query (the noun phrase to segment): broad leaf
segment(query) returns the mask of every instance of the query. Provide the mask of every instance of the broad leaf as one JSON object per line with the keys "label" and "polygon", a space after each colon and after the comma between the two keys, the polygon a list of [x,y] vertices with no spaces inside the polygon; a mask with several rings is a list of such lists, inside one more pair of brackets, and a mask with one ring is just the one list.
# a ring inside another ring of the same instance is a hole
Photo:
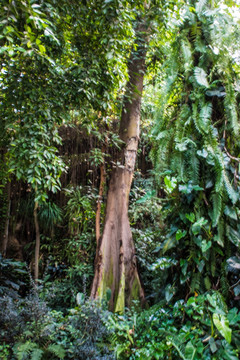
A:
{"label": "broad leaf", "polygon": [[230,345],[231,342],[231,337],[232,331],[229,326],[229,322],[225,315],[222,315],[214,313],[213,316],[213,321],[216,327],[220,333]]}
{"label": "broad leaf", "polygon": [[185,360],[194,360],[197,349],[194,347],[191,341],[189,341],[186,346],[185,351]]}
{"label": "broad leaf", "polygon": [[194,223],[195,219],[195,214],[193,213],[189,213],[191,214],[185,214],[186,218],[192,223]]}
{"label": "broad leaf", "polygon": [[180,240],[182,238],[186,236],[187,232],[186,230],[183,231],[179,229],[176,233],[176,240]]}
{"label": "broad leaf", "polygon": [[201,245],[201,249],[203,253],[206,252],[210,247],[211,249],[212,243],[211,241],[206,242],[208,241],[204,240],[203,240]]}
{"label": "broad leaf", "polygon": [[207,75],[206,73],[203,69],[199,67],[195,67],[194,72],[195,78],[198,84],[207,88],[209,87],[209,84],[207,79]]}
{"label": "broad leaf", "polygon": [[203,217],[200,218],[200,219],[195,222],[192,226],[192,231],[194,235],[197,235],[200,231],[203,226],[207,224],[208,221]]}

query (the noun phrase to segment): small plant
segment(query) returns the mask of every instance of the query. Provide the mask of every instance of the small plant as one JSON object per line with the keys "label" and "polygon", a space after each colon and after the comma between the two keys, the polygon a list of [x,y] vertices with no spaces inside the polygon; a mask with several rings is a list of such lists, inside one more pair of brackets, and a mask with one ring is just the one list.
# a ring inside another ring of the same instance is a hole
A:
{"label": "small plant", "polygon": [[18,261],[10,259],[6,259],[2,257],[1,252],[0,255],[0,297],[4,295],[11,295],[12,297],[16,297],[21,287],[29,285],[29,278],[25,263]]}
{"label": "small plant", "polygon": [[[112,351],[107,340],[109,333],[106,325],[110,313],[102,308],[102,304],[89,300],[85,300],[86,295],[79,293],[75,296],[71,291],[71,286],[68,287],[74,308],[67,311],[65,307],[65,316],[61,311],[51,310],[43,297],[44,293],[42,289],[43,285],[37,286],[32,282],[32,290],[27,297],[23,298],[19,297],[13,298],[6,296],[0,298],[0,334],[1,348],[0,359],[9,360],[49,360],[62,359],[69,360],[74,359],[90,360],[95,359],[97,360],[114,359]],[[64,296],[66,292],[64,288]]]}
{"label": "small plant", "polygon": [[216,360],[220,359],[227,360],[237,360],[239,355],[240,343],[240,314],[236,308],[228,310],[222,296],[217,292],[210,292],[203,295],[189,298],[187,304],[182,299],[173,305],[159,304],[141,313],[131,312],[127,312],[124,316],[112,315],[108,326],[114,332],[111,336],[111,341],[117,357],[117,359],[132,359],[166,360],[170,359],[175,360],[183,359],[184,360],[203,359]]}
{"label": "small plant", "polygon": [[8,345],[5,343],[1,344],[0,345],[0,360],[4,360],[8,359],[8,358],[10,355],[10,345]]}
{"label": "small plant", "polygon": [[110,349],[109,343],[107,339],[109,335],[109,331],[106,326],[109,316],[109,312],[102,309],[101,304],[90,300],[84,301],[84,296],[78,296],[78,307],[71,310],[65,320],[64,329],[59,335],[64,337],[67,342],[65,345],[66,349],[66,359],[93,360],[91,359],[102,360],[113,360],[114,358],[113,352]]}
{"label": "small plant", "polygon": [[[56,264],[50,264],[48,274],[42,283],[41,292],[40,296],[45,300],[50,308],[58,311],[62,311],[64,314],[68,314],[68,309],[74,307],[76,304],[76,297],[79,292],[83,292],[87,296],[87,290],[90,286],[90,282],[93,276],[93,270],[92,265],[83,263],[67,268],[60,264],[54,263]],[[62,272],[57,274],[58,277],[53,281],[53,275],[60,271]]]}

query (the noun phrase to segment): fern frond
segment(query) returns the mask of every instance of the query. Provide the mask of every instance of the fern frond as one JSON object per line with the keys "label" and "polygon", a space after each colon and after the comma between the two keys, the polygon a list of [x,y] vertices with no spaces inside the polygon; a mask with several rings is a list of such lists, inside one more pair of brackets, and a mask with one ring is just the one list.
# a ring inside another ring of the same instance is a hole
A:
{"label": "fern frond", "polygon": [[207,0],[199,0],[196,4],[195,8],[198,15],[201,15],[207,3]]}
{"label": "fern frond", "polygon": [[176,174],[177,172],[180,181],[184,182],[188,180],[187,175],[186,166],[186,162],[184,158],[184,156],[182,152],[175,152],[173,157],[173,154],[171,154],[171,160],[170,167]]}
{"label": "fern frond", "polygon": [[193,183],[197,185],[199,183],[200,167],[200,162],[197,156],[196,150],[193,146],[191,149],[191,153],[188,153],[188,159],[189,169],[189,178],[192,179]]}
{"label": "fern frond", "polygon": [[199,125],[204,132],[207,133],[209,132],[210,121],[212,113],[212,105],[211,103],[207,103],[201,108],[199,118]]}
{"label": "fern frond", "polygon": [[215,166],[214,170],[216,175],[215,186],[215,192],[221,194],[223,190],[223,184],[224,166],[223,159],[221,154],[215,153],[214,152],[213,148],[212,150],[212,154],[214,158]]}
{"label": "fern frond", "polygon": [[191,285],[190,286],[192,291],[196,291],[200,289],[201,281],[201,276],[200,272],[197,272],[193,274],[192,277]]}
{"label": "fern frond", "polygon": [[39,348],[37,348],[33,350],[31,356],[31,360],[41,360],[42,358],[42,354],[43,356],[44,351]]}
{"label": "fern frond", "polygon": [[165,137],[165,139],[169,137],[169,131],[167,130],[163,130],[165,131],[161,131],[157,134],[156,139],[157,141],[161,139],[164,139]]}
{"label": "fern frond", "polygon": [[47,350],[52,353],[57,357],[60,359],[64,359],[65,355],[65,351],[63,347],[61,345],[57,344],[52,344],[48,346]]}
{"label": "fern frond", "polygon": [[202,86],[206,88],[210,87],[209,86],[208,80],[207,79],[207,75],[205,71],[203,71],[205,70],[199,67],[195,67],[194,70],[194,75],[197,83]]}
{"label": "fern frond", "polygon": [[194,42],[196,42],[196,39],[201,38],[202,33],[202,29],[199,23],[200,22],[194,22],[191,27],[190,32],[191,40]]}
{"label": "fern frond", "polygon": [[[208,50],[204,42],[201,38],[202,37],[198,37],[196,40],[195,49],[202,54],[203,54],[207,53],[207,49]],[[204,58],[203,57],[201,60],[201,63],[198,65],[202,66],[200,65],[205,63]]]}
{"label": "fern frond", "polygon": [[220,218],[217,225],[217,234],[214,238],[214,239],[220,246],[224,247],[224,243],[225,227],[225,223],[223,219],[221,218]]}
{"label": "fern frond", "polygon": [[186,104],[184,104],[181,109],[180,113],[176,120],[176,129],[175,134],[174,136],[177,142],[181,142],[186,133],[186,129],[189,125],[191,121],[191,112],[190,107]]}
{"label": "fern frond", "polygon": [[14,355],[16,355],[18,360],[22,360],[25,359],[30,358],[30,356],[33,350],[37,348],[38,350],[38,346],[36,343],[28,341],[24,342],[26,343],[18,343],[14,346],[13,351],[14,351]]}
{"label": "fern frond", "polygon": [[[204,136],[212,132],[210,125],[211,125],[212,106],[212,105],[213,104],[209,103],[202,105],[198,105],[198,103],[197,102],[192,105],[192,116],[194,124],[199,133],[203,135]],[[200,108],[200,114],[199,111],[199,106]]]}
{"label": "fern frond", "polygon": [[213,208],[212,219],[213,227],[216,227],[220,218],[222,211],[222,204],[223,206],[222,196],[220,192],[212,195],[212,200]]}
{"label": "fern frond", "polygon": [[192,116],[193,122],[197,131],[201,134],[202,132],[202,130],[200,126],[199,125],[199,118],[198,109],[198,105],[197,103],[193,103],[192,106]]}
{"label": "fern frond", "polygon": [[223,190],[223,171],[217,163],[216,166],[214,170],[215,170],[216,177],[215,186],[215,191],[219,193],[220,194],[222,194]]}
{"label": "fern frond", "polygon": [[233,85],[234,84],[229,83],[228,84],[226,87],[226,95],[224,101],[226,112],[228,119],[230,120],[231,128],[236,136],[239,135],[239,126],[238,115],[236,99],[235,91]]}
{"label": "fern frond", "polygon": [[[227,240],[234,244],[238,249],[240,246],[240,236],[239,232],[235,230],[232,226],[228,225],[226,227],[226,232]],[[230,247],[229,245],[229,249],[230,251]],[[230,252],[229,250],[228,252]]]}
{"label": "fern frond", "polygon": [[233,204],[236,204],[237,200],[238,202],[239,196],[239,195],[233,188],[225,171],[224,171],[223,175],[223,179],[226,191],[227,191],[227,193]]}
{"label": "fern frond", "polygon": [[193,65],[193,61],[192,52],[191,46],[188,40],[186,39],[184,39],[181,43],[181,48],[184,61],[184,66],[185,72],[186,72],[190,71]]}
{"label": "fern frond", "polygon": [[178,337],[174,337],[172,336],[167,338],[172,344],[178,352],[178,353],[181,358],[181,359],[186,360],[186,359],[182,351],[181,350],[181,345],[182,345],[177,338]]}

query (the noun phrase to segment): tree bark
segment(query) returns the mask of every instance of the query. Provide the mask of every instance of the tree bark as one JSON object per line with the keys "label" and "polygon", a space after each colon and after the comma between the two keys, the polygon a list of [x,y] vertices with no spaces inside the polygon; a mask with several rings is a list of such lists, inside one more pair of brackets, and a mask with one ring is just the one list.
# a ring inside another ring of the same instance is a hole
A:
{"label": "tree bark", "polygon": [[129,78],[126,88],[126,92],[123,104],[120,126],[120,137],[124,143],[124,147],[121,157],[121,163],[112,171],[107,200],[106,216],[102,239],[99,243],[95,261],[95,274],[92,286],[91,297],[96,298],[105,298],[108,289],[112,290],[109,305],[110,311],[123,312],[125,306],[130,306],[133,300],[140,300],[142,305],[144,302],[144,292],[141,285],[137,269],[135,250],[128,217],[128,210],[129,194],[132,182],[137,153],[140,130],[140,115],[141,101],[145,68],[145,63],[147,36],[144,25],[140,25],[137,30],[138,35],[136,45],[136,50],[132,50],[128,68]]}
{"label": "tree bark", "polygon": [[34,278],[35,282],[37,282],[39,277],[39,261],[40,243],[40,235],[39,224],[37,215],[38,209],[38,204],[39,203],[35,202],[34,211],[34,220],[36,236],[35,251],[35,255],[34,272]]}
{"label": "tree bark", "polygon": [[[98,198],[97,202],[96,217],[95,223],[96,235],[96,242],[98,247],[100,237],[101,235],[101,230],[100,232],[101,226],[100,227],[101,221],[101,206],[104,189],[105,182],[106,178],[105,163],[103,162],[100,167],[100,181]],[[106,152],[105,151],[105,147],[102,148],[102,153]]]}

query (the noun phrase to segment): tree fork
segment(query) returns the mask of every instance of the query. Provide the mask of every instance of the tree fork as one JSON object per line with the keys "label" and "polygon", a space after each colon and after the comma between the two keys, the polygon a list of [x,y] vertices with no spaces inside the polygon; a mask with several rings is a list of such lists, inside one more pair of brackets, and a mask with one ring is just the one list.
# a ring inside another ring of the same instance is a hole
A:
{"label": "tree fork", "polygon": [[135,250],[128,217],[128,209],[129,195],[133,177],[140,133],[140,115],[141,101],[145,68],[146,47],[148,35],[144,24],[140,23],[137,29],[136,50],[132,50],[128,68],[129,79],[126,87],[126,91],[123,103],[119,134],[124,143],[124,148],[121,155],[122,159],[122,165],[117,167],[112,171],[107,200],[107,204],[105,222],[102,238],[98,245],[95,262],[95,273],[91,291],[91,297],[103,299],[110,288],[111,294],[109,304],[110,310],[119,312],[123,312],[125,306],[130,306],[133,300],[139,300],[143,306],[144,300],[144,292],[141,285],[138,273],[136,261]]}

